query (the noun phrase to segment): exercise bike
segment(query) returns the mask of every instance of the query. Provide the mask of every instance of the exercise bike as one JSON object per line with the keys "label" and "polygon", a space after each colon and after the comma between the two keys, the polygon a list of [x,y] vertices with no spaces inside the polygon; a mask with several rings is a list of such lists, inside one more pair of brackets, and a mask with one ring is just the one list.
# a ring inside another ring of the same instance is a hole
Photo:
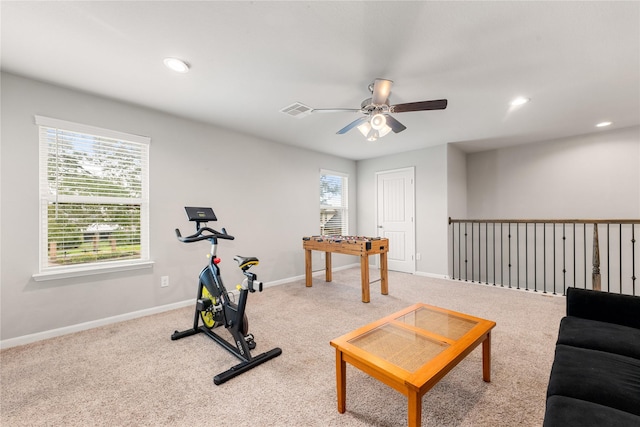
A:
{"label": "exercise bike", "polygon": [[[248,333],[248,321],[245,311],[248,293],[257,290],[262,292],[263,285],[249,269],[260,262],[256,257],[235,256],[234,258],[245,277],[241,285],[236,286],[239,292],[238,303],[233,302],[223,283],[219,266],[220,260],[216,255],[218,239],[234,240],[234,236],[227,234],[225,228],[220,232],[206,226],[207,221],[218,221],[211,208],[184,207],[189,220],[196,222],[196,233],[183,237],[178,229],[175,230],[178,240],[185,243],[190,243],[207,240],[212,244],[208,264],[200,273],[193,328],[180,332],[176,330],[171,336],[172,341],[200,333],[204,333],[240,360],[240,363],[214,377],[214,384],[219,385],[281,354],[281,348],[275,348],[257,356],[252,356],[250,351],[256,347],[254,336]],[[234,346],[212,330],[223,325],[232,334]]]}

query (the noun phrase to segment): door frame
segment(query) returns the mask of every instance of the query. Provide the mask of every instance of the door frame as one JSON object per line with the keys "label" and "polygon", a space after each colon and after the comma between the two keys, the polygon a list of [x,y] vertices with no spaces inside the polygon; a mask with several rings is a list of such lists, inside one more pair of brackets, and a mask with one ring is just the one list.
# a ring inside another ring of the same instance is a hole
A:
{"label": "door frame", "polygon": [[412,211],[410,212],[412,220],[411,223],[411,242],[405,242],[405,244],[409,246],[404,248],[410,255],[412,260],[410,273],[415,275],[416,269],[416,259],[415,255],[416,251],[416,217],[415,213],[416,209],[416,194],[415,173],[415,169],[414,165],[409,167],[377,171],[375,173],[375,191],[374,200],[376,236],[380,236],[379,218],[378,215],[379,211],[378,188],[380,175],[399,172],[404,173],[409,172],[411,176],[411,180],[413,185],[413,190],[411,194],[412,199]]}

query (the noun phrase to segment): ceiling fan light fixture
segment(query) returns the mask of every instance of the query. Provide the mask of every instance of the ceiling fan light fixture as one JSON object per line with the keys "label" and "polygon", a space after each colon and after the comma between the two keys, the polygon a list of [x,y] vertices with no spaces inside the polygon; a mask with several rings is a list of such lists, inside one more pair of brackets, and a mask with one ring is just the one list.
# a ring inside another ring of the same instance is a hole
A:
{"label": "ceiling fan light fixture", "polygon": [[384,115],[379,113],[374,115],[373,115],[370,120],[371,127],[376,130],[380,130],[384,128],[386,125],[386,119]]}
{"label": "ceiling fan light fixture", "polygon": [[377,130],[373,129],[371,129],[368,134],[366,138],[368,142],[369,141],[372,142],[377,140],[379,137],[379,133]]}
{"label": "ceiling fan light fixture", "polygon": [[373,117],[372,119],[361,124],[357,128],[365,138],[369,141],[375,141],[380,138],[385,136],[392,130],[386,123],[385,117],[381,115],[385,122],[380,129],[376,129],[373,125]]}
{"label": "ceiling fan light fixture", "polygon": [[379,130],[378,129],[379,137],[383,137],[389,133],[392,129],[387,125],[385,124],[383,128]]}
{"label": "ceiling fan light fixture", "polygon": [[367,140],[372,142],[377,140],[378,139],[380,135],[378,130],[372,128],[371,124],[367,121],[357,127],[357,128]]}
{"label": "ceiling fan light fixture", "polygon": [[181,73],[186,73],[189,71],[190,67],[186,62],[180,59],[172,57],[168,57],[164,59],[164,63],[166,67],[176,72]]}
{"label": "ceiling fan light fixture", "polygon": [[357,128],[365,138],[367,137],[372,128],[369,122],[367,121],[358,126],[357,127]]}

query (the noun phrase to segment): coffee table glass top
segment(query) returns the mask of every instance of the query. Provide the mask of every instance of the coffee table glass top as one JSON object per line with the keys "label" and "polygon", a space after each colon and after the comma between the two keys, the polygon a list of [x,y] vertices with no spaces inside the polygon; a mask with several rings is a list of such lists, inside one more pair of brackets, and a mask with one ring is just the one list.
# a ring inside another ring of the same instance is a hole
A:
{"label": "coffee table glass top", "polygon": [[433,310],[425,307],[421,307],[402,316],[397,318],[397,320],[419,328],[442,336],[456,341],[470,331],[478,322],[458,316],[454,314],[450,313]]}
{"label": "coffee table glass top", "polygon": [[425,365],[425,363],[434,358],[471,330],[478,322],[449,313],[435,310],[425,307],[420,307],[415,310],[400,316],[373,329],[349,340],[349,343],[371,354],[381,358],[409,372],[414,372]]}

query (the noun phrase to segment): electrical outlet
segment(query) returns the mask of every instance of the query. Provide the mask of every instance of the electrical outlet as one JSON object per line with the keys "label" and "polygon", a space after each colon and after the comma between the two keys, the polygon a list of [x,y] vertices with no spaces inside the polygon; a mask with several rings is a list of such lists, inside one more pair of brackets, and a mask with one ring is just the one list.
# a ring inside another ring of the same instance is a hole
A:
{"label": "electrical outlet", "polygon": [[169,276],[161,276],[161,287],[168,287],[169,285]]}
{"label": "electrical outlet", "polygon": [[421,253],[416,253],[416,260],[421,260]]}

